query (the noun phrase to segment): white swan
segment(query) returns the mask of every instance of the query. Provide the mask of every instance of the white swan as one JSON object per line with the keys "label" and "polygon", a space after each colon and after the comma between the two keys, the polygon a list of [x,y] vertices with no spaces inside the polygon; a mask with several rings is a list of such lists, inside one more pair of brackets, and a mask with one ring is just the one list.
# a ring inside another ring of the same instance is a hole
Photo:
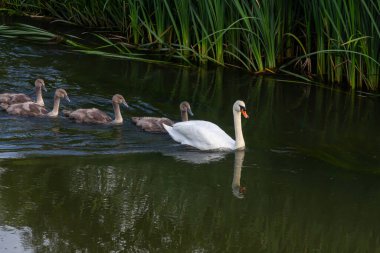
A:
{"label": "white swan", "polygon": [[180,122],[175,124],[171,127],[164,124],[164,127],[171,137],[176,141],[182,144],[189,145],[201,150],[241,150],[245,148],[245,144],[242,131],[241,122],[241,113],[245,118],[249,118],[246,112],[245,103],[239,100],[233,104],[233,111],[235,134],[236,141],[235,141],[223,131],[220,127],[213,123],[206,121],[192,120],[194,121]]}

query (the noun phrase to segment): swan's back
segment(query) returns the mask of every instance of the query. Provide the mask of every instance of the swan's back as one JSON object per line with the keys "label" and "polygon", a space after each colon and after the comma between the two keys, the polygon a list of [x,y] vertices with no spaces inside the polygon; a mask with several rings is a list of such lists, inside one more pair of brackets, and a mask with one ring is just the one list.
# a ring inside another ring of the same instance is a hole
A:
{"label": "swan's back", "polygon": [[43,107],[33,102],[24,102],[26,103],[22,103],[14,104],[10,105],[6,110],[9,114],[23,116],[42,116],[46,114],[47,114],[47,110]]}
{"label": "swan's back", "polygon": [[180,122],[173,125],[172,127],[163,125],[167,131],[174,140],[183,144],[192,146],[201,150],[230,150],[235,148],[235,141],[220,128],[220,127],[213,123],[206,121],[193,120],[195,121]]}
{"label": "swan's back", "polygon": [[166,133],[166,131],[164,127],[163,128],[163,124],[170,126],[171,126],[175,123],[173,121],[167,118],[151,117],[132,117],[131,119],[133,123],[134,123],[145,131],[150,132],[162,133]]}
{"label": "swan's back", "polygon": [[108,123],[112,121],[111,117],[106,114],[106,113],[96,108],[91,108],[93,109],[78,109],[74,111],[70,112],[66,111],[64,112],[65,116],[68,116],[69,118],[74,120],[79,123],[92,123],[101,124]]}

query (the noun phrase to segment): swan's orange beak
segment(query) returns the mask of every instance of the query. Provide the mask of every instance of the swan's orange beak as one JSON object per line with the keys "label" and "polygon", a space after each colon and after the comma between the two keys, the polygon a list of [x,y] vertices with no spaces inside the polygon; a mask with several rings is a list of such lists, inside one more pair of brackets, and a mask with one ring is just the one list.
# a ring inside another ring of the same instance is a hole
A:
{"label": "swan's orange beak", "polygon": [[249,117],[247,113],[244,109],[241,109],[241,111],[242,115],[246,118],[250,118]]}

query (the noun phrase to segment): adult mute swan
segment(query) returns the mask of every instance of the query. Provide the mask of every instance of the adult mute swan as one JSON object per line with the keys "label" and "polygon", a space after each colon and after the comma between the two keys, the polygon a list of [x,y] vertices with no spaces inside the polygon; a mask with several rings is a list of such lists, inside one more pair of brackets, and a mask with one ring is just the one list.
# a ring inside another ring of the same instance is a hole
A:
{"label": "adult mute swan", "polygon": [[[163,126],[163,124],[170,126],[171,126],[175,123],[173,121],[167,118],[163,117],[132,117],[131,120],[135,123],[137,127],[139,127],[145,131],[149,132],[160,133],[166,133],[166,131]],[[182,121],[188,121],[188,115],[189,113],[192,117],[193,115],[190,105],[187,101],[182,101],[184,102],[181,102],[179,108],[180,106],[181,117]]]}
{"label": "adult mute swan", "polygon": [[[25,94],[21,93],[3,93],[1,94],[0,95],[0,107],[5,110],[11,105],[14,104],[29,102],[33,102],[31,98]],[[46,89],[44,81],[41,79],[36,79],[35,82],[36,102],[34,102],[40,106],[44,106],[44,102],[42,96],[42,88],[46,93]]]}
{"label": "adult mute swan", "polygon": [[164,124],[164,127],[171,137],[176,141],[182,144],[189,145],[201,150],[241,150],[245,148],[245,144],[242,131],[241,122],[241,115],[248,119],[244,101],[237,100],[232,107],[233,111],[235,134],[235,141],[223,131],[220,127],[213,123],[206,121],[192,120],[194,121],[180,122],[175,124],[171,127]]}
{"label": "adult mute swan", "polygon": [[21,116],[40,116],[57,117],[61,98],[65,98],[66,100],[70,102],[70,100],[68,96],[66,91],[63,89],[57,89],[54,96],[54,105],[52,111],[48,112],[45,108],[37,103],[33,102],[29,102],[14,104],[10,105],[6,110],[9,114]]}
{"label": "adult mute swan", "polygon": [[104,112],[96,108],[86,109],[78,109],[74,111],[63,111],[63,114],[73,120],[77,123],[83,123],[106,124],[123,124],[123,119],[120,110],[120,104],[125,105],[128,109],[128,105],[122,95],[116,94],[112,97],[112,102],[114,110],[115,118],[114,120]]}

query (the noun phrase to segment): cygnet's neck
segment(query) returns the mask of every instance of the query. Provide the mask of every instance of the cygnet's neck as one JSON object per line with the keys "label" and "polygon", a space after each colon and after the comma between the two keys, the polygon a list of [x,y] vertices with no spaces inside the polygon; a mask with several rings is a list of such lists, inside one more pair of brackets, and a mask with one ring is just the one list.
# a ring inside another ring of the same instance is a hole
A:
{"label": "cygnet's neck", "polygon": [[187,110],[183,110],[185,111],[181,110],[181,117],[182,121],[188,121],[188,115]]}
{"label": "cygnet's neck", "polygon": [[57,96],[55,96],[54,99],[54,103],[53,110],[47,114],[49,115],[47,116],[54,117],[58,116],[60,102],[60,98]]}
{"label": "cygnet's neck", "polygon": [[114,110],[115,119],[111,122],[114,124],[119,124],[123,123],[123,119],[120,111],[120,105],[118,103],[114,102],[112,102]]}
{"label": "cygnet's neck", "polygon": [[36,103],[41,106],[44,106],[44,102],[42,96],[42,89],[43,88],[39,87],[34,88],[36,89]]}
{"label": "cygnet's neck", "polygon": [[245,142],[243,136],[241,122],[241,113],[240,111],[238,112],[234,110],[233,111],[234,120],[235,138],[235,149],[238,150],[243,150],[245,147]]}

